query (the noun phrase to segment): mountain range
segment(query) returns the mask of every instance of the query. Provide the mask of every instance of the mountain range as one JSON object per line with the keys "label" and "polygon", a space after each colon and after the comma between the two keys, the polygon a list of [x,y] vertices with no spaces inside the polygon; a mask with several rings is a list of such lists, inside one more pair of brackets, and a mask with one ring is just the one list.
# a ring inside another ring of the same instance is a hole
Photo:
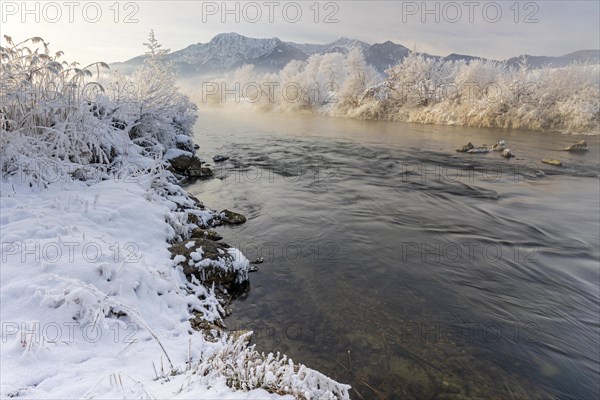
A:
{"label": "mountain range", "polygon": [[[253,64],[258,70],[271,72],[278,71],[293,60],[305,60],[312,55],[334,52],[346,53],[356,46],[362,50],[367,62],[382,72],[401,61],[408,55],[410,50],[405,46],[388,41],[383,43],[369,44],[355,39],[341,38],[329,44],[317,44],[285,42],[277,38],[251,38],[235,33],[221,33],[207,43],[198,43],[168,54],[167,59],[176,65],[179,73],[182,77],[200,75],[213,75],[236,69],[244,64]],[[504,60],[508,65],[519,65],[524,59],[531,68],[539,68],[543,66],[560,67],[576,62],[600,63],[600,50],[581,50],[566,55],[557,57],[524,55]],[[124,62],[111,64],[112,66],[125,72],[143,63],[144,54]],[[423,53],[424,55],[438,59],[471,61],[482,57],[454,53],[447,56],[439,56]]]}

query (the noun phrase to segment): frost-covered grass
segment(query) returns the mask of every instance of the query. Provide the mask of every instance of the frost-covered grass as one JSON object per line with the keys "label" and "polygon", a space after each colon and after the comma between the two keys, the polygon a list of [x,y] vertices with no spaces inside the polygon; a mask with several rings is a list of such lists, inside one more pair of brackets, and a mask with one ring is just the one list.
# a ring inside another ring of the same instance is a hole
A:
{"label": "frost-covered grass", "polygon": [[[468,63],[461,61],[446,61],[427,57],[413,52],[397,65],[388,70],[386,78],[380,77],[365,61],[360,51],[355,49],[346,55],[335,53],[313,55],[306,62],[292,61],[279,74],[260,74],[250,66],[245,66],[226,76],[215,86],[204,87],[203,100],[208,103],[239,104],[267,111],[310,111],[332,116],[365,119],[399,120],[412,122],[512,129],[552,130],[574,133],[600,133],[600,65],[576,64],[562,68],[529,69],[525,64],[516,69],[497,62],[476,60]],[[236,103],[232,95],[225,92],[224,88],[241,94],[242,99]],[[255,87],[264,88],[258,97]]]}
{"label": "frost-covered grass", "polygon": [[[0,147],[2,183],[0,189],[1,275],[0,290],[2,329],[0,396],[30,398],[124,398],[267,399],[271,398],[330,399],[348,398],[349,388],[282,356],[259,354],[248,342],[248,333],[241,335],[222,330],[224,309],[214,286],[204,286],[197,280],[186,276],[168,249],[171,245],[188,239],[194,226],[206,227],[219,214],[196,203],[176,182],[172,174],[166,170],[165,154],[194,150],[190,137],[196,117],[195,106],[178,92],[169,66],[161,61],[162,50],[152,35],[148,44],[148,63],[129,77],[101,74],[102,62],[86,68],[60,61],[62,53],[51,54],[45,42],[37,37],[16,45],[9,37],[1,49],[2,67],[1,72]],[[230,266],[239,276],[247,276],[249,261],[236,249],[229,249],[235,257]],[[121,89],[130,84],[139,89],[135,93],[105,90],[109,84]],[[209,327],[199,332],[191,324],[199,318]],[[195,252],[197,267],[202,265],[202,252]],[[94,87],[94,97],[85,91]]]}

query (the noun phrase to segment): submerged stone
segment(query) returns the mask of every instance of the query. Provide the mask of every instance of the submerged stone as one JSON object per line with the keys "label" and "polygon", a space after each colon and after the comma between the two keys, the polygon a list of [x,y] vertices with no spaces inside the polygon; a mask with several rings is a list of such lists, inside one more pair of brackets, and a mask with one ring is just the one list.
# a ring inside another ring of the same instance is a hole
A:
{"label": "submerged stone", "polygon": [[542,160],[542,164],[543,163],[555,166],[562,166],[562,162],[558,160],[555,159],[545,158]]}
{"label": "submerged stone", "polygon": [[469,150],[466,152],[472,154],[489,153],[490,151],[490,149],[488,147],[480,146],[482,147],[477,147]]}

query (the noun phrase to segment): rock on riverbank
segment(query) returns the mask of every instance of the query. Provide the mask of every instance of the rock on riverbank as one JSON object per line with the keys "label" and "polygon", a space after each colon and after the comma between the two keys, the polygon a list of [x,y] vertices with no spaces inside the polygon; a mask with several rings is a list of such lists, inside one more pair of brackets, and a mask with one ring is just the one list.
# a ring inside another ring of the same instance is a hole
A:
{"label": "rock on riverbank", "polygon": [[201,179],[211,178],[214,174],[210,168],[203,166],[203,162],[194,154],[188,151],[176,149],[171,149],[166,153],[164,158],[169,162],[172,172],[188,177],[188,178]]}

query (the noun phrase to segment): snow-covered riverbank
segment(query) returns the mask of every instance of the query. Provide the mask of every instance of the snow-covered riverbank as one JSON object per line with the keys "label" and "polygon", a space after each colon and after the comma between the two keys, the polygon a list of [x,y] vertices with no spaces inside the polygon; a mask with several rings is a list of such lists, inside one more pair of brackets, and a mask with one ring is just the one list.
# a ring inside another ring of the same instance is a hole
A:
{"label": "snow-covered riverbank", "polygon": [[203,104],[249,108],[262,111],[289,112],[313,112],[321,115],[366,120],[383,120],[445,125],[560,132],[597,135],[600,120],[599,103],[598,65],[582,63],[560,68],[531,69],[524,63],[519,69],[494,61],[475,60],[468,62],[437,59],[413,52],[396,65],[388,69],[384,78],[368,63],[360,50],[355,48],[346,54],[337,52],[313,55],[304,62],[292,61],[277,73],[265,73],[251,65],[245,65],[221,78],[209,81],[198,79],[187,82],[195,99]]}
{"label": "snow-covered riverbank", "polygon": [[[211,288],[189,282],[168,251],[169,243],[177,234],[172,224],[177,218],[175,202],[157,194],[150,175],[129,181],[109,180],[90,185],[80,182],[58,185],[45,189],[33,189],[26,185],[5,184],[1,199],[2,259],[2,397],[49,398],[276,398],[278,393],[291,393],[300,398],[345,398],[348,389],[309,369],[288,364],[286,357],[260,356],[248,345],[248,333],[212,330],[198,331],[191,328],[192,311],[200,311],[206,321],[221,320],[220,305]],[[237,262],[247,269],[248,261],[238,253]]]}
{"label": "snow-covered riverbank", "polygon": [[[4,100],[0,115],[0,145],[2,184],[0,189],[1,271],[1,307],[2,329],[0,396],[4,398],[172,398],[217,399],[256,398],[346,399],[350,388],[278,354],[261,355],[249,344],[251,332],[228,332],[223,321],[229,290],[248,279],[249,262],[239,250],[217,242],[206,231],[220,224],[243,221],[235,213],[210,211],[178,185],[173,166],[165,155],[184,150],[191,155],[195,147],[190,138],[196,118],[196,106],[178,92],[170,66],[162,61],[160,46],[151,33],[147,63],[130,77],[100,75],[101,62],[82,69],[63,61],[61,52],[52,54],[41,37],[16,44],[6,36],[7,47],[1,47],[0,94]],[[93,70],[103,83],[88,82]]]}

